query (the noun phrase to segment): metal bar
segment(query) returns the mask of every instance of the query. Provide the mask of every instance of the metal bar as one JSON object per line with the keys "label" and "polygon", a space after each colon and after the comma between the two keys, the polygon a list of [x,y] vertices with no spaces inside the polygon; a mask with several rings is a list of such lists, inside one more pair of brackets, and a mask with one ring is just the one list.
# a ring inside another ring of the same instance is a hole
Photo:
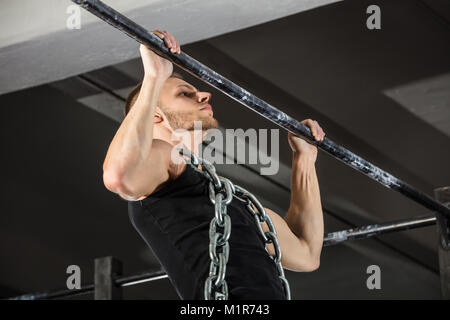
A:
{"label": "metal bar", "polygon": [[90,284],[81,287],[81,289],[61,289],[45,291],[22,295],[14,297],[8,298],[8,300],[34,300],[55,299],[64,298],[91,293],[94,291],[94,284]]}
{"label": "metal bar", "polygon": [[315,141],[309,129],[296,120],[227,79],[183,52],[179,54],[174,54],[169,51],[161,39],[110,7],[98,0],[71,0],[85,9],[137,41],[147,46],[157,54],[169,60],[176,65],[242,104],[288,131],[302,137],[322,150],[356,170],[387,187],[399,192],[409,198],[429,209],[450,216],[450,209],[444,206],[426,194],[414,188],[343,147],[338,145],[326,137],[323,142]]}
{"label": "metal bar", "polygon": [[338,244],[345,241],[349,241],[369,238],[389,233],[424,227],[436,224],[436,217],[432,214],[427,216],[423,216],[411,219],[405,219],[387,223],[371,225],[330,233],[324,238],[323,246],[329,246]]}
{"label": "metal bar", "polygon": [[[51,299],[66,298],[75,296],[94,292],[94,284],[89,284],[81,287],[81,289],[59,289],[40,292],[22,295],[10,298],[7,300],[36,300]],[[135,275],[122,277],[115,279],[116,286],[124,287],[147,282],[154,281],[168,277],[166,273],[161,270],[156,271],[146,271]]]}
{"label": "metal bar", "polygon": [[116,285],[123,287],[139,284],[151,281],[160,280],[158,279],[168,278],[167,274],[164,271],[160,270],[159,271],[143,272],[142,273],[126,277],[121,278],[116,280]]}
{"label": "metal bar", "polygon": [[[450,220],[449,218],[438,213],[437,216],[438,248],[439,267],[440,275],[441,289],[441,293],[442,299],[450,300],[450,231]],[[450,207],[450,187],[442,187],[434,190],[435,196],[436,199],[441,202],[445,205]]]}

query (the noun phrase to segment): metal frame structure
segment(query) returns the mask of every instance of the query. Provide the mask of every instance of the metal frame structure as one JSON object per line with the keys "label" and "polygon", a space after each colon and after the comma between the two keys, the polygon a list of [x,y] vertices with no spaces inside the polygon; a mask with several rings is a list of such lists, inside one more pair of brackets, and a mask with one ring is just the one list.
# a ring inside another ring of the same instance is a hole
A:
{"label": "metal frame structure", "polygon": [[[184,53],[174,54],[169,51],[161,39],[105,4],[98,0],[72,0],[101,19],[148,47],[157,54],[169,60],[181,68],[200,79],[286,130],[292,133],[302,137],[328,154],[383,185],[400,193],[427,208],[433,211],[433,215],[418,217],[386,223],[372,225],[330,233],[325,236],[323,246],[330,246],[349,241],[369,238],[388,233],[423,227],[437,224],[439,239],[438,249],[442,294],[443,299],[450,299],[450,187],[444,187],[435,190],[435,199],[418,190],[327,138],[320,142],[315,141],[308,128],[286,114],[237,85]],[[163,270],[145,272],[127,277],[122,276],[122,263],[113,257],[95,259],[95,271],[94,284],[85,285],[81,289],[48,291],[18,296],[10,299],[28,300],[65,298],[93,292],[95,299],[120,299],[122,294],[121,287],[162,279],[168,277]]]}

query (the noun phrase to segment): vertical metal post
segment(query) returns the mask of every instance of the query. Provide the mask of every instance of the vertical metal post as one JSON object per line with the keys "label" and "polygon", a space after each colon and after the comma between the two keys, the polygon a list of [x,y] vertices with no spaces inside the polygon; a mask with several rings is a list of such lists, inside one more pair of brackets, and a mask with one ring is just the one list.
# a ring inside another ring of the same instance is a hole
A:
{"label": "vertical metal post", "polygon": [[[447,216],[437,213],[437,224],[439,239],[438,251],[441,285],[441,290],[442,298],[446,300],[450,300],[450,231],[450,220]],[[450,207],[450,187],[442,187],[434,190],[436,200],[442,203],[448,207]]]}
{"label": "vertical metal post", "polygon": [[115,279],[122,275],[122,262],[113,257],[104,257],[95,259],[95,265],[94,288],[94,300],[117,300],[122,299],[122,291],[121,287],[115,285]]}

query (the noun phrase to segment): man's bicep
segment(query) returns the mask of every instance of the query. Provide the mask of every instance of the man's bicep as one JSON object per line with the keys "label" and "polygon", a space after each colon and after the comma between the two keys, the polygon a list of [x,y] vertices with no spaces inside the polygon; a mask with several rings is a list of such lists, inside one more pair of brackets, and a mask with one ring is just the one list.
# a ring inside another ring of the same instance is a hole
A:
{"label": "man's bicep", "polygon": [[142,164],[137,168],[129,172],[125,179],[126,179],[125,183],[129,186],[128,190],[122,194],[118,193],[122,198],[127,199],[127,197],[130,199],[139,200],[143,199],[154,192],[162,184],[167,181],[170,177],[169,173],[171,152],[172,146],[166,142],[155,138],[152,142],[152,149],[147,159],[144,159]]}

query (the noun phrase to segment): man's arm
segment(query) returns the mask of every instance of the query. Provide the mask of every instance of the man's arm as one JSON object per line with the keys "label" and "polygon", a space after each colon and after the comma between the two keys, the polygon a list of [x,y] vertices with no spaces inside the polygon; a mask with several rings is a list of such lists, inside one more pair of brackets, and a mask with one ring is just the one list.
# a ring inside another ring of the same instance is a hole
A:
{"label": "man's arm", "polygon": [[[160,92],[166,80],[172,72],[173,68],[171,62],[160,57],[141,44],[140,49],[144,70],[144,77],[139,95],[132,108],[121,124],[110,145],[103,166],[103,180],[107,189],[118,194],[126,200],[137,200],[148,194],[153,192],[158,185],[169,178],[170,148],[167,147],[168,143],[154,139],[153,135],[155,111]],[[172,51],[180,51],[174,38],[165,32],[163,36],[166,44]]]}
{"label": "man's arm", "polygon": [[[117,193],[122,197],[128,200],[132,200],[146,191],[157,186],[148,186],[148,181],[157,182],[169,175],[162,162],[155,158],[161,154],[155,151],[155,145],[153,145],[153,130],[155,109],[161,88],[165,80],[166,75],[162,76],[157,75],[152,77],[146,75],[143,81],[140,93],[136,102],[122,123],[114,137],[109,147],[103,166],[103,179],[106,187],[111,191]],[[151,176],[147,177],[143,176],[141,172],[150,172]],[[152,170],[149,170],[149,164],[155,165]]]}
{"label": "man's arm", "polygon": [[[290,206],[284,219],[272,210],[266,209],[267,214],[270,216],[277,232],[279,242],[282,254],[282,264],[284,268],[296,271],[313,271],[319,267],[324,234],[323,217],[320,195],[319,185],[315,168],[315,163],[317,156],[317,148],[303,140],[290,134],[289,137],[289,143],[293,151],[292,164],[291,189],[291,197]],[[310,128],[314,137],[319,141],[323,140],[324,134],[318,123],[308,119],[302,122]],[[267,245],[269,253],[273,254],[274,250],[273,245]],[[262,230],[269,231],[264,222]]]}

